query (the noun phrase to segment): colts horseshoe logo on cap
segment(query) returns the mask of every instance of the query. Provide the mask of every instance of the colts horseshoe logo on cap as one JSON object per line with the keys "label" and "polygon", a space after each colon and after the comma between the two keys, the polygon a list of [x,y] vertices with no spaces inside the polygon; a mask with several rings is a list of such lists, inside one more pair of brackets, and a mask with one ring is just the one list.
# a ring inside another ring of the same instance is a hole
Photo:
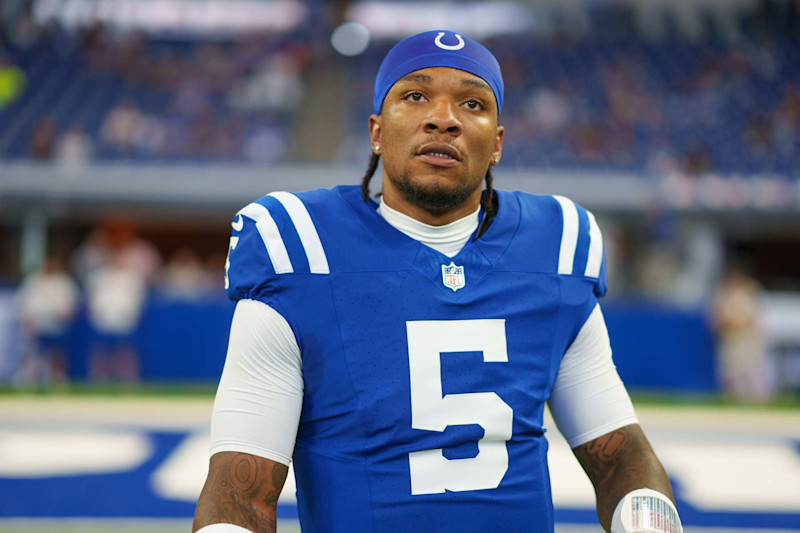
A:
{"label": "colts horseshoe logo on cap", "polygon": [[454,45],[449,45],[443,44],[441,40],[445,33],[440,31],[434,41],[436,46],[440,48],[445,50],[449,50],[453,51],[462,49],[465,45],[463,38],[458,34],[454,34],[458,40],[458,44]]}

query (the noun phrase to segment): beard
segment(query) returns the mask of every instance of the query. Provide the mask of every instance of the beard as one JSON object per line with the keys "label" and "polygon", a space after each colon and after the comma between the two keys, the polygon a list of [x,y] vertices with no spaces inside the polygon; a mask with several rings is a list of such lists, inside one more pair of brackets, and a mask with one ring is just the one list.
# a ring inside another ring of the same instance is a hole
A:
{"label": "beard", "polygon": [[410,173],[406,170],[399,179],[392,179],[392,182],[405,200],[435,215],[441,215],[462,206],[477,189],[481,187],[482,181],[478,180],[474,182],[468,181],[462,181],[453,186],[448,186],[439,182],[433,183],[423,183],[415,182]]}

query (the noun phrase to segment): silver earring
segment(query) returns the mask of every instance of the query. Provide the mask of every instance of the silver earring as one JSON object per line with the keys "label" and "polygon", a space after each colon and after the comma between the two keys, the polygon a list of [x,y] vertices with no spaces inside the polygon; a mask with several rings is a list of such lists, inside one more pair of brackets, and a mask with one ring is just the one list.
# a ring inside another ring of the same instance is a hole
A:
{"label": "silver earring", "polygon": [[380,151],[380,145],[376,144],[375,146],[374,144],[374,147],[376,151]]}

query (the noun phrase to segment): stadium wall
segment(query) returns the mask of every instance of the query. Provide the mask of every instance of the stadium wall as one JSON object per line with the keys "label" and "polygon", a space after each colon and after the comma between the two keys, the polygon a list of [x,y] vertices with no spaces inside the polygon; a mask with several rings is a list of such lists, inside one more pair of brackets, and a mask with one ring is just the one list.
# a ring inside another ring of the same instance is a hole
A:
{"label": "stadium wall", "polygon": [[[714,344],[709,325],[702,311],[682,309],[653,303],[615,300],[603,305],[611,337],[615,360],[621,377],[632,390],[691,392],[708,393],[718,392],[714,366]],[[146,308],[134,341],[141,358],[141,379],[146,382],[217,382],[222,370],[227,346],[229,326],[234,304],[222,299],[200,302],[173,301],[155,297]],[[72,380],[87,380],[87,361],[92,345],[92,333],[85,316],[82,312],[66,338],[70,362],[69,373]],[[7,359],[20,359],[25,349],[22,339],[14,338],[13,320],[6,320],[6,334],[0,333],[0,358],[0,368],[7,368],[7,375],[0,377],[6,380],[14,379],[8,370],[17,366]],[[0,298],[8,306],[13,305],[13,298]]]}

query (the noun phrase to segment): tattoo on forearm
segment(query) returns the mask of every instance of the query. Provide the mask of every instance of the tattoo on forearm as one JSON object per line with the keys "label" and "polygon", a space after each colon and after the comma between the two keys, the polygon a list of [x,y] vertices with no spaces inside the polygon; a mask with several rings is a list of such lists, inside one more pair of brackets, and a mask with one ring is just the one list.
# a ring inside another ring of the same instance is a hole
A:
{"label": "tattoo on forearm", "polygon": [[288,467],[277,463],[273,465],[271,478],[272,480],[272,490],[269,494],[269,499],[266,501],[271,504],[277,504],[278,498],[285,483],[288,472]]}
{"label": "tattoo on forearm", "polygon": [[252,487],[256,479],[257,465],[254,457],[240,454],[235,459],[231,461],[229,469],[229,477],[233,482],[235,488],[242,491],[249,491]]}
{"label": "tattoo on forearm", "polygon": [[575,453],[582,457],[581,463],[594,484],[606,480],[613,472],[615,467],[620,461],[628,450],[628,445],[631,437],[625,427],[616,430],[577,449]]}
{"label": "tattoo on forearm", "polygon": [[648,487],[659,491],[672,498],[671,488],[666,473],[638,424],[620,428],[574,449],[574,453],[595,487],[597,498],[598,514],[601,523],[607,530],[610,526],[611,516],[616,505],[625,494],[637,488]]}
{"label": "tattoo on forearm", "polygon": [[218,460],[212,460],[208,479],[199,503],[194,525],[213,523],[230,523],[240,525],[255,532],[274,532],[276,526],[275,507],[288,472],[287,466],[246,454],[229,454]]}

